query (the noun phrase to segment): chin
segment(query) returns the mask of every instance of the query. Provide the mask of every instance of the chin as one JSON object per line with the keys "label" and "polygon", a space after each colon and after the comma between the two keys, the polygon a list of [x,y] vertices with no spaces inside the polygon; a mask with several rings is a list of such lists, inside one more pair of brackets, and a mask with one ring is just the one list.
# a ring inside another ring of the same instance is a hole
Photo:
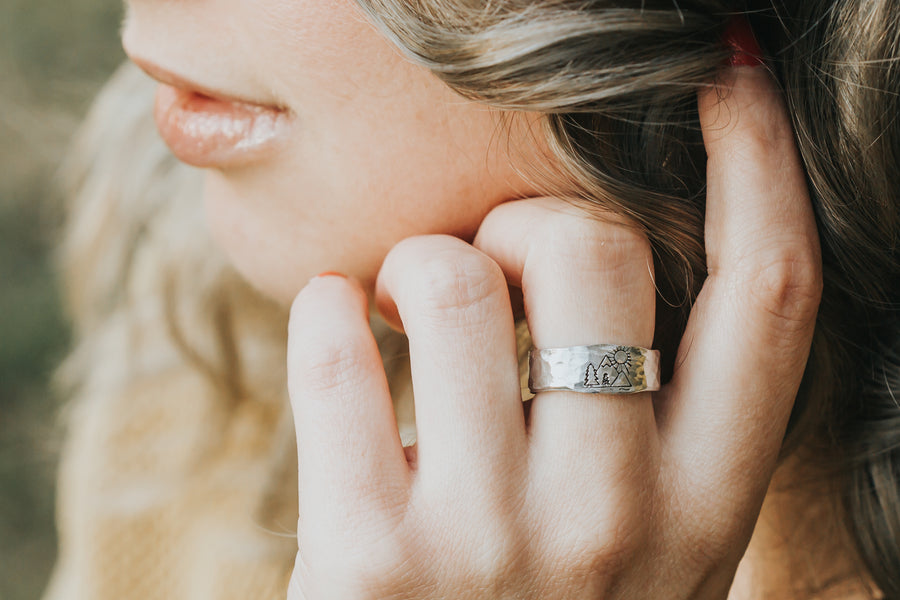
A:
{"label": "chin", "polygon": [[289,305],[300,290],[315,273],[310,273],[310,265],[291,260],[297,253],[284,251],[271,232],[266,230],[253,213],[244,199],[236,198],[218,185],[216,178],[208,176],[205,182],[203,200],[209,230],[214,241],[237,272],[252,286],[266,296],[285,306]]}

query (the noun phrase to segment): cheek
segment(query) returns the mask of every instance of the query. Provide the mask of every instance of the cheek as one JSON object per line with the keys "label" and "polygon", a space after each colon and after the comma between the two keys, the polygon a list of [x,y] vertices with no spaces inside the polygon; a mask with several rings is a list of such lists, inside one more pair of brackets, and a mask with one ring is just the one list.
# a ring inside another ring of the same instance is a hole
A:
{"label": "cheek", "polygon": [[355,103],[360,95],[372,90],[383,96],[392,96],[404,86],[412,65],[402,58],[396,48],[379,34],[352,0],[263,0],[259,2],[242,2],[243,18],[252,26],[245,28],[258,58],[256,63],[274,92],[301,112],[305,109],[332,108]]}
{"label": "cheek", "polygon": [[466,184],[466,177],[457,177],[450,183],[438,184],[435,176],[393,180],[388,188],[378,185],[379,177],[363,178],[358,171],[354,178],[311,180],[296,172],[293,177],[280,177],[264,174],[229,176],[211,171],[205,180],[204,201],[212,234],[237,268],[254,286],[282,303],[289,303],[310,278],[324,271],[337,271],[357,277],[367,289],[372,289],[384,256],[400,240],[415,235],[443,233],[471,240],[485,214],[504,197],[496,192],[489,192],[481,182]]}
{"label": "cheek", "polygon": [[288,304],[310,278],[325,270],[338,270],[338,265],[327,266],[327,257],[340,250],[340,245],[334,244],[340,232],[334,232],[329,236],[329,226],[311,226],[315,221],[301,203],[292,201],[292,196],[282,187],[289,182],[269,178],[263,183],[256,182],[254,177],[224,175],[219,172],[209,172],[205,181],[203,199],[210,230],[213,237],[239,272],[256,288],[283,304]]}
{"label": "cheek", "polygon": [[211,172],[204,193],[212,231],[237,267],[254,285],[282,302],[289,302],[311,277],[330,269],[352,275],[371,288],[386,253],[399,241],[412,235],[443,233],[471,240],[484,216],[493,206],[522,192],[510,163],[504,136],[498,134],[497,115],[458,97],[426,70],[407,62],[360,17],[346,0],[292,0],[288,2],[266,2],[264,39],[275,41],[260,45],[260,70],[272,75],[268,80],[297,116],[296,139],[276,159],[239,172]]}

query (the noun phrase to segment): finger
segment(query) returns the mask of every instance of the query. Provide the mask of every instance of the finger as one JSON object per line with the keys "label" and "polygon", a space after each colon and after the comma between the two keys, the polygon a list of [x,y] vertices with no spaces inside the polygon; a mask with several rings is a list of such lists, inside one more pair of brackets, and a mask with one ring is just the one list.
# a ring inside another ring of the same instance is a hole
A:
{"label": "finger", "polygon": [[462,469],[487,475],[501,473],[512,463],[517,463],[524,446],[525,434],[517,367],[514,326],[506,283],[498,266],[483,254],[460,240],[447,236],[422,236],[405,240],[393,248],[386,258],[378,278],[376,295],[380,311],[385,314],[398,313],[409,339],[412,377],[416,404],[417,456],[420,472],[425,475],[456,472]]}
{"label": "finger", "polygon": [[[605,343],[649,347],[653,341],[655,294],[650,247],[645,237],[630,227],[608,220],[599,220],[560,199],[541,198],[506,203],[494,209],[482,223],[474,244],[497,262],[510,282],[522,285],[528,325],[536,348],[551,348]],[[641,460],[654,455],[655,423],[650,394],[614,395],[555,391],[537,393],[531,409],[532,460],[537,468],[581,483],[635,471]]]}
{"label": "finger", "polygon": [[702,480],[690,482],[693,489],[727,486],[733,498],[762,500],[808,356],[821,289],[821,262],[814,217],[789,118],[773,81],[764,68],[741,67],[729,69],[716,89],[705,91],[699,97],[700,117],[708,155],[706,237],[709,275],[693,309],[678,355],[673,381],[666,391],[662,421],[668,442],[678,457]]}
{"label": "finger", "polygon": [[409,475],[394,416],[388,387],[377,346],[368,325],[367,298],[358,284],[341,276],[315,277],[297,296],[291,310],[288,346],[288,383],[297,434],[301,518],[327,524],[340,523],[340,530],[351,530],[353,522],[367,527],[373,520],[372,511],[391,511],[402,504]]}

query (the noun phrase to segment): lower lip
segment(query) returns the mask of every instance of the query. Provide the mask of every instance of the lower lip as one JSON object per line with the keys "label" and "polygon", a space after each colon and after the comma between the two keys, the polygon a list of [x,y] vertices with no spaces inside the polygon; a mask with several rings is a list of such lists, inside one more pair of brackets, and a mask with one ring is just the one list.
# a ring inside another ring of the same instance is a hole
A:
{"label": "lower lip", "polygon": [[286,112],[277,108],[219,99],[167,85],[162,83],[157,90],[154,113],[156,123],[162,138],[179,160],[198,167],[229,167],[244,166],[260,160],[273,151],[286,136],[289,122]]}

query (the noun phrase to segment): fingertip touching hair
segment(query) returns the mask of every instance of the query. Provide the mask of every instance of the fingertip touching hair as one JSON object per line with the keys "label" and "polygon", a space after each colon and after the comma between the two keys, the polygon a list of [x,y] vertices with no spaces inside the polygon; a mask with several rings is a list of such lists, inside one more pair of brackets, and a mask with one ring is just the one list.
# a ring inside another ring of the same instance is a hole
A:
{"label": "fingertip touching hair", "polygon": [[734,15],[746,15],[752,24],[785,97],[808,178],[823,251],[825,285],[812,352],[791,421],[784,452],[801,454],[832,481],[859,558],[885,598],[900,598],[900,266],[898,259],[900,175],[900,3],[896,0],[769,0],[759,2],[611,0],[356,0],[373,21],[411,59],[428,68],[462,96],[502,109],[530,111],[544,116],[549,145],[571,187],[547,191],[630,217],[652,242],[661,297],[655,345],[670,359],[663,372],[667,375],[692,302],[704,278],[703,217],[705,206],[705,159],[696,107],[696,91],[712,83],[730,52],[720,39]]}
{"label": "fingertip touching hair", "polygon": [[[546,177],[548,192],[598,210],[626,214],[653,243],[659,292],[656,345],[668,360],[663,374],[669,374],[690,307],[704,279],[705,155],[696,108],[696,91],[712,84],[730,52],[720,38],[733,15],[747,14],[784,93],[808,179],[822,244],[825,286],[811,355],[792,418],[784,450],[819,465],[843,507],[843,520],[866,570],[885,598],[900,598],[900,268],[897,248],[900,231],[900,0],[775,0],[762,2],[618,0],[356,0],[373,22],[404,52],[464,96],[502,110],[528,110],[543,120],[547,143],[564,177]],[[207,484],[216,491],[223,482],[239,482],[228,488],[242,514],[269,514],[273,529],[297,512],[283,499],[296,494],[290,421],[284,419],[284,310],[269,305],[227,269],[197,230],[196,174],[174,163],[152,133],[149,85],[130,67],[114,80],[83,132],[70,164],[71,214],[62,256],[79,345],[65,368],[81,423],[93,419],[117,435],[101,440],[78,434],[70,445],[60,495],[81,499],[61,511],[61,558],[55,589],[68,589],[77,578],[72,566],[94,548],[84,510],[97,498],[136,499],[147,512],[179,490],[187,507],[206,506],[191,496]],[[403,342],[384,333],[381,338],[393,385],[408,376],[395,359],[404,353]],[[296,547],[289,540],[275,549],[259,544],[284,571],[288,574]],[[178,446],[180,463],[158,449],[182,434],[194,444]],[[193,562],[168,563],[157,554],[146,556],[155,567],[188,570]],[[157,423],[156,438],[132,425],[133,410],[142,410],[140,422]],[[210,459],[223,449],[251,452],[249,460]],[[124,561],[134,542],[113,522]],[[148,475],[147,458],[159,458],[163,485]],[[131,125],[113,132],[106,114],[124,115]],[[189,531],[187,517],[175,525],[172,541]],[[122,453],[126,444],[141,444],[140,452]],[[107,518],[101,511],[89,510],[90,518]],[[397,404],[409,421],[409,406]]]}

